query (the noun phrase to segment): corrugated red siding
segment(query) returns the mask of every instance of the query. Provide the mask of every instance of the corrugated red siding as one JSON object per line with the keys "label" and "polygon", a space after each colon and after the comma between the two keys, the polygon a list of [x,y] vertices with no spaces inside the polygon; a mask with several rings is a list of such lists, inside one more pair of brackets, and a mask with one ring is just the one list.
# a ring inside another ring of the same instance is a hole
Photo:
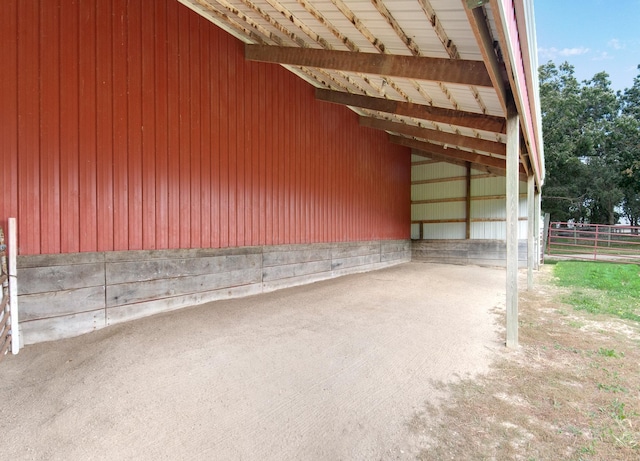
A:
{"label": "corrugated red siding", "polygon": [[410,162],[408,150],[388,143],[384,133],[358,127],[357,116],[346,108],[314,101],[313,88],[277,65],[245,62],[240,42],[173,0],[47,0],[35,1],[5,0],[0,11],[0,82],[0,222],[11,216],[18,216],[20,254],[37,254],[138,249],[218,247],[273,244],[409,238]]}

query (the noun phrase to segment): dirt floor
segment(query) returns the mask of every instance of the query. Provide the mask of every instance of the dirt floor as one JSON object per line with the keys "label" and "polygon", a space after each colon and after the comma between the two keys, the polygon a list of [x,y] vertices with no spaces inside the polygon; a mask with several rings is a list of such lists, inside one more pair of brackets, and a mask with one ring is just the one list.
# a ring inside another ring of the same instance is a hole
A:
{"label": "dirt floor", "polygon": [[417,459],[426,437],[412,428],[412,420],[428,405],[441,403],[447,392],[444,384],[486,373],[492,360],[504,349],[502,329],[495,307],[504,307],[506,273],[501,269],[415,263],[409,264],[253,297],[213,303],[116,326],[73,339],[30,346],[0,363],[0,426],[2,459],[103,459],[340,460]]}

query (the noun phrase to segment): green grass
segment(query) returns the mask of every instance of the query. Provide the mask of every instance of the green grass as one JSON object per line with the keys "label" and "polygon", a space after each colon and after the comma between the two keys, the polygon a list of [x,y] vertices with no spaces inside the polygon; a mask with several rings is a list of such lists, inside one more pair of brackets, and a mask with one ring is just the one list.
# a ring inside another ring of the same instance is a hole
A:
{"label": "green grass", "polygon": [[640,266],[609,263],[570,261],[561,261],[554,265],[554,274],[557,279],[557,285],[572,288],[571,292],[562,299],[577,309],[586,311],[596,314],[606,314],[640,322]]}

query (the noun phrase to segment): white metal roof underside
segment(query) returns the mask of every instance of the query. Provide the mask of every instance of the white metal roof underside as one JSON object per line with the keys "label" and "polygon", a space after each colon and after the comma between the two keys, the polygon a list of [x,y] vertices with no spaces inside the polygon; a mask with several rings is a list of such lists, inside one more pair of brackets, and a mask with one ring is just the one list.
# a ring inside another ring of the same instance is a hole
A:
{"label": "white metal roof underside", "polygon": [[[321,100],[346,105],[359,114],[363,125],[389,132],[393,142],[411,147],[414,153],[458,164],[466,163],[486,171],[504,174],[506,91],[510,86],[502,55],[504,32],[497,28],[494,11],[498,0],[185,0],[178,0],[244,42],[246,59],[279,63],[316,87],[316,97]],[[532,166],[525,151],[521,159],[522,174],[530,174]],[[480,6],[469,10],[470,2]]]}

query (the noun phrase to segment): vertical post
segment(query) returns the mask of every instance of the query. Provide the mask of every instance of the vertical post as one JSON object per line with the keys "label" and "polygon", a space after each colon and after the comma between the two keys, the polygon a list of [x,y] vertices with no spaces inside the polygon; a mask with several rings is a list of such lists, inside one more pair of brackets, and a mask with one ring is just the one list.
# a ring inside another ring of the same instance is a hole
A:
{"label": "vertical post", "polygon": [[506,150],[507,157],[506,162],[506,236],[506,264],[507,268],[506,281],[506,345],[510,348],[518,347],[518,210],[519,188],[519,148],[520,144],[519,117],[513,101],[510,97],[507,107],[507,118],[506,135],[507,139]]}
{"label": "vertical post", "polygon": [[466,216],[466,238],[468,241],[471,237],[471,164],[467,161],[466,184],[466,210],[465,208]]}
{"label": "vertical post", "polygon": [[543,229],[543,247],[542,249],[543,255],[547,253],[547,246],[548,240],[550,244],[550,213],[545,213]]}
{"label": "vertical post", "polygon": [[535,242],[536,240],[535,251],[536,257],[534,269],[539,270],[542,259],[542,245],[541,238],[542,240],[541,229],[541,197],[540,192],[536,189],[535,196],[535,220],[534,220],[536,228],[535,229]]}
{"label": "vertical post", "polygon": [[20,347],[19,320],[18,315],[18,298],[17,275],[17,231],[16,218],[8,218],[8,236],[9,240],[8,245],[9,252],[8,259],[9,289],[10,314],[11,316],[12,354],[18,354]]}
{"label": "vertical post", "polygon": [[535,255],[535,228],[536,224],[535,215],[535,192],[534,175],[532,174],[528,176],[527,183],[527,218],[528,222],[527,233],[527,290],[530,291],[533,289],[533,274]]}

